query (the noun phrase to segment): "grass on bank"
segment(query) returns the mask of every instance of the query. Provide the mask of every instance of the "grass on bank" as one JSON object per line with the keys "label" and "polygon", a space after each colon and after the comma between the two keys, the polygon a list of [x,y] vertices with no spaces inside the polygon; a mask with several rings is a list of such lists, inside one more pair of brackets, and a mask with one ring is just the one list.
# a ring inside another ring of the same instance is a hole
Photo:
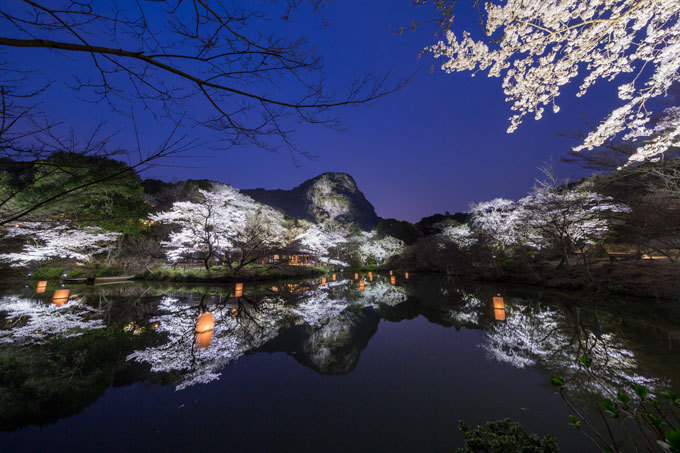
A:
{"label": "grass on bank", "polygon": [[233,270],[223,266],[214,266],[208,270],[204,268],[177,268],[155,269],[139,274],[136,278],[147,280],[170,281],[196,282],[239,281],[270,280],[317,276],[326,274],[331,269],[322,267],[306,266],[294,266],[284,265],[270,266],[253,264],[243,268],[235,275]]}

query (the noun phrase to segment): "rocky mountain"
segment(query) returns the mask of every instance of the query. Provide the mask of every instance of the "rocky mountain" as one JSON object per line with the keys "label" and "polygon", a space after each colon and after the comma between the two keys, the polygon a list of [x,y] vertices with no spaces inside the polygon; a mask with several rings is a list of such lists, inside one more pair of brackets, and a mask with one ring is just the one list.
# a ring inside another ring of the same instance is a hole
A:
{"label": "rocky mountain", "polygon": [[290,190],[269,190],[260,188],[241,191],[261,203],[276,207],[291,217],[317,222],[329,219],[333,219],[343,222],[356,222],[363,230],[369,230],[376,226],[380,220],[373,206],[358,188],[352,176],[346,173],[324,173],[316,177],[308,180]]}
{"label": "rocky mountain", "polygon": [[[317,222],[332,219],[342,222],[356,222],[361,229],[369,230],[375,227],[380,220],[373,206],[358,188],[353,178],[347,173],[325,173],[308,180],[290,190],[275,189],[271,190],[261,188],[241,190],[241,192],[261,203],[266,204],[278,209],[290,217]],[[170,183],[152,179],[143,180],[145,201],[156,210],[169,209],[174,201],[191,199],[199,188],[208,189],[215,183],[207,180],[190,180]]]}

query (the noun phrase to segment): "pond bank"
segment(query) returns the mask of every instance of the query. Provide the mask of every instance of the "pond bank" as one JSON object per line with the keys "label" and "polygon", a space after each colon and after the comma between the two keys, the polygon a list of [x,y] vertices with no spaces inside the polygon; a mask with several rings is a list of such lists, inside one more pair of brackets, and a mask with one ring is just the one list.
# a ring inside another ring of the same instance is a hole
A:
{"label": "pond bank", "polygon": [[644,297],[673,300],[680,300],[680,268],[672,263],[649,260],[637,260],[602,264],[585,269],[583,266],[575,265],[568,267],[556,267],[551,263],[538,263],[534,265],[516,264],[497,265],[497,267],[468,269],[464,272],[449,272],[452,274],[483,281],[526,284],[551,288]]}
{"label": "pond bank", "polygon": [[232,269],[221,266],[214,266],[210,270],[197,268],[185,269],[152,269],[135,275],[134,280],[203,283],[229,283],[247,281],[259,281],[278,280],[295,278],[316,277],[329,273],[329,268],[306,266],[291,266],[287,265],[273,266],[252,265],[241,269],[235,276]]}

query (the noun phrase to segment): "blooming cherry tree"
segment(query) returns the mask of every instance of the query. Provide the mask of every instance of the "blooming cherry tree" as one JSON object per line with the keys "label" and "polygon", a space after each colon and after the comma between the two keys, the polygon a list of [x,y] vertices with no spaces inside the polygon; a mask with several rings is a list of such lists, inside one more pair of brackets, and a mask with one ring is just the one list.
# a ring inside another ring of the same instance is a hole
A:
{"label": "blooming cherry tree", "polygon": [[362,262],[366,263],[367,261],[372,260],[378,264],[382,264],[389,258],[400,253],[405,246],[404,242],[391,236],[387,235],[380,237],[376,231],[370,232],[362,232],[362,235],[355,240],[358,241],[358,252]]}
{"label": "blooming cherry tree", "polygon": [[31,263],[54,259],[74,259],[84,261],[90,260],[93,256],[107,251],[121,234],[108,232],[96,227],[79,227],[72,225],[56,225],[40,222],[29,222],[10,228],[3,238],[25,238],[27,242],[21,252],[1,254],[0,261],[10,263],[14,266],[25,266]]}
{"label": "blooming cherry tree", "polygon": [[348,242],[347,234],[339,229],[334,227],[329,221],[325,223],[317,224],[313,225],[303,233],[297,236],[295,240],[300,242],[301,247],[306,251],[316,256],[323,258],[328,258],[332,250]]}
{"label": "blooming cherry tree", "polygon": [[490,77],[503,77],[502,86],[513,111],[508,132],[513,132],[528,114],[540,120],[546,107],[558,112],[557,99],[563,86],[580,80],[579,96],[583,96],[600,78],[609,81],[621,75],[627,76],[618,86],[618,95],[624,104],[615,109],[574,150],[592,149],[622,133],[625,141],[655,136],[630,157],[629,162],[658,158],[668,147],[677,146],[680,136],[680,126],[677,121],[670,122],[661,130],[655,130],[651,123],[652,113],[648,107],[649,100],[665,95],[670,87],[680,80],[680,2],[673,0],[509,0],[502,2],[486,2],[486,31],[490,43],[475,39],[466,31],[460,37],[448,29],[446,39],[429,48],[435,57],[445,59],[442,68],[445,72],[468,71],[487,71]]}

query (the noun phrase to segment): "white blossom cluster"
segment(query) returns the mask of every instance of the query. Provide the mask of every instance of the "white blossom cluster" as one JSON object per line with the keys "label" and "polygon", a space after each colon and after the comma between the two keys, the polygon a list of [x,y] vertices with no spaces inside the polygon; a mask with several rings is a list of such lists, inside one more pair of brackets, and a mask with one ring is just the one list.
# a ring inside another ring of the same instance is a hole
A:
{"label": "white blossom cluster", "polygon": [[468,224],[456,224],[449,223],[441,225],[441,229],[439,234],[440,238],[443,242],[450,242],[462,249],[467,249],[477,243],[477,239],[474,232]]}
{"label": "white blossom cluster", "polygon": [[7,329],[0,331],[0,343],[33,344],[43,343],[50,337],[69,337],[81,335],[84,330],[98,329],[105,327],[102,321],[93,317],[96,313],[93,309],[82,303],[76,298],[71,298],[68,303],[61,306],[18,296],[5,296],[0,299],[0,313],[4,313]]}
{"label": "white blossom cluster", "polygon": [[227,254],[241,241],[247,240],[244,236],[251,234],[250,228],[260,228],[264,245],[282,245],[286,232],[283,223],[283,215],[278,211],[268,206],[262,205],[232,187],[221,184],[214,184],[211,190],[198,190],[201,200],[197,202],[185,201],[175,202],[170,210],[153,215],[151,219],[158,222],[180,226],[180,229],[172,232],[167,241],[163,241],[162,245],[167,248],[167,257],[174,262],[191,255],[212,253],[221,256]]}
{"label": "white blossom cluster", "polygon": [[57,258],[87,261],[93,256],[107,251],[120,235],[120,233],[108,232],[96,227],[79,227],[71,225],[55,225],[39,222],[28,222],[8,229],[5,238],[22,237],[27,241],[21,252],[0,254],[0,262],[9,262],[13,266],[25,266],[31,263]]}
{"label": "white blossom cluster", "polygon": [[299,241],[303,251],[305,251],[319,257],[328,258],[332,250],[343,244],[348,242],[347,234],[329,221],[324,223],[315,224],[299,235],[295,237],[294,241]]}
{"label": "white blossom cluster", "polygon": [[381,236],[375,231],[369,232],[362,232],[361,236],[357,236],[354,240],[358,243],[358,252],[363,263],[367,263],[370,259],[378,264],[382,264],[390,257],[400,254],[405,246],[405,242],[388,235]]}
{"label": "white blossom cluster", "polygon": [[[463,32],[461,40],[449,29],[446,38],[428,49],[437,58],[444,57],[443,70],[449,73],[459,71],[488,71],[489,77],[502,77],[506,101],[512,102],[509,132],[513,132],[529,113],[540,120],[546,107],[557,113],[559,109],[556,100],[563,86],[582,78],[578,94],[582,96],[600,79],[611,81],[621,74],[631,74],[618,87],[619,98],[626,103],[615,109],[574,150],[592,149],[622,133],[624,141],[653,136],[655,132],[650,125],[652,114],[647,105],[649,100],[666,95],[669,88],[680,80],[680,3],[676,0],[509,0],[502,2],[486,2],[486,34],[491,38],[489,44],[472,38],[469,32]],[[680,131],[676,122],[657,134],[629,158],[631,162],[658,157],[670,147],[677,146]]]}
{"label": "white blossom cluster", "polygon": [[536,248],[552,245],[558,238],[571,244],[591,244],[596,242],[609,230],[610,222],[607,214],[630,212],[630,208],[623,204],[614,202],[611,198],[596,193],[577,190],[557,190],[553,188],[538,188],[532,193],[516,202],[500,198],[474,205],[470,208],[472,229],[493,239],[501,248],[514,245],[524,245]]}

